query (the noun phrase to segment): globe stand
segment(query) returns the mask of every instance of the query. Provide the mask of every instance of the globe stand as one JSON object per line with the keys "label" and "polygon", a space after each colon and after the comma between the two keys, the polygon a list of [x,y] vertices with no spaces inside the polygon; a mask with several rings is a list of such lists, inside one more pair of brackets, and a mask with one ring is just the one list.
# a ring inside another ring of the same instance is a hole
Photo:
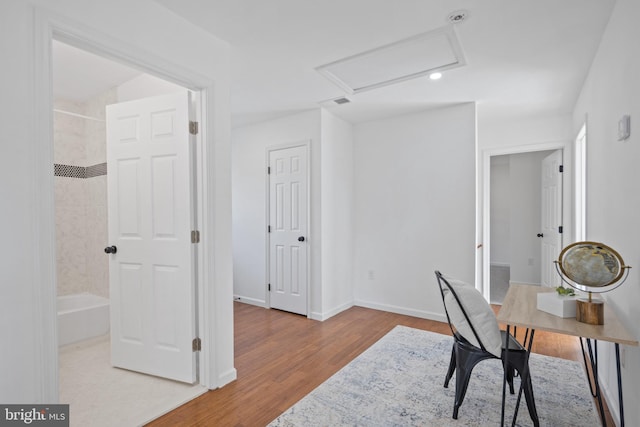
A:
{"label": "globe stand", "polygon": [[576,320],[580,322],[595,325],[604,325],[604,302],[601,300],[593,300],[591,291],[588,294],[588,299],[581,298],[576,300]]}

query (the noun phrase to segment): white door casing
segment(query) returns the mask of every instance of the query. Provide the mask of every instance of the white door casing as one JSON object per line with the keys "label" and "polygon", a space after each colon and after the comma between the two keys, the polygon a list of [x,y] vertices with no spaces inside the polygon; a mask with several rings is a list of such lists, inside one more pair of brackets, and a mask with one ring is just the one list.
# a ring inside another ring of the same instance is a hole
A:
{"label": "white door casing", "polygon": [[112,365],[118,367],[190,383],[196,382],[196,354],[192,349],[192,341],[195,336],[195,302],[194,261],[195,249],[190,239],[193,222],[193,193],[191,151],[189,128],[189,92],[177,93],[107,106],[107,153],[109,246],[116,246],[117,252],[110,255],[111,341]]}
{"label": "white door casing", "polygon": [[562,150],[556,150],[542,160],[541,227],[541,281],[543,286],[556,287],[560,285],[560,279],[555,269],[554,259],[556,261],[562,247],[562,231],[563,220],[562,211],[563,199],[562,176],[561,168],[563,161],[563,155]]}
{"label": "white door casing", "polygon": [[301,145],[269,151],[269,267],[270,307],[304,315],[308,314],[308,286],[307,263],[308,228],[308,145]]}

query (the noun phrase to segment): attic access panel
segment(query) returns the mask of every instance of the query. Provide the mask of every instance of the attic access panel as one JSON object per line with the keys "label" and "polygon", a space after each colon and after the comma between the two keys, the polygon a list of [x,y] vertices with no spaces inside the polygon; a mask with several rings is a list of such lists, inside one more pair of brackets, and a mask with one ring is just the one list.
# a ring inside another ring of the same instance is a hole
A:
{"label": "attic access panel", "polygon": [[349,94],[353,94],[385,86],[426,75],[436,71],[441,71],[462,66],[467,64],[453,26],[444,27],[342,59],[316,68],[318,72]]}

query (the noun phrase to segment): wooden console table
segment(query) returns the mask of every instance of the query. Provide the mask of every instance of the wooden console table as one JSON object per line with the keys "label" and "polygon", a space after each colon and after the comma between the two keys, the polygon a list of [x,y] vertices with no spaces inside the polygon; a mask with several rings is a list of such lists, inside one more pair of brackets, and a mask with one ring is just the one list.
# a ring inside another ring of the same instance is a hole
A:
{"label": "wooden console table", "polygon": [[[579,337],[583,351],[583,357],[585,351],[582,342],[583,337],[587,340],[589,359],[592,368],[594,385],[590,385],[592,392],[598,400],[602,423],[606,426],[598,377],[597,354],[597,344],[598,340],[614,343],[616,360],[620,417],[620,425],[624,427],[624,413],[620,364],[619,344],[634,346],[638,346],[638,341],[626,330],[610,307],[604,306],[604,325],[592,325],[579,322],[574,318],[563,318],[541,311],[537,309],[537,293],[542,292],[556,292],[553,288],[528,285],[510,285],[502,306],[497,316],[498,322],[506,324],[508,334],[511,327],[523,327],[532,331],[528,347],[530,351],[534,330],[540,330]],[[594,339],[595,357],[591,344]],[[585,355],[584,360],[586,365],[587,360]],[[517,406],[514,421],[517,416]]]}

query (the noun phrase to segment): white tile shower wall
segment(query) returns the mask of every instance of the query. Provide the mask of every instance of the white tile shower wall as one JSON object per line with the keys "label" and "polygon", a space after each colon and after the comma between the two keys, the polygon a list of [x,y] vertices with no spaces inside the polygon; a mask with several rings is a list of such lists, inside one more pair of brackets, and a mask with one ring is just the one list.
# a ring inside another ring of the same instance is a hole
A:
{"label": "white tile shower wall", "polygon": [[[108,275],[109,257],[104,253],[104,249],[108,244],[107,202],[107,175],[86,178],[86,215],[87,227],[86,252],[87,272],[92,293],[109,298],[109,284]],[[86,167],[106,162],[106,123],[102,121],[87,120],[86,127]],[[105,92],[85,102],[85,114],[101,120],[105,120],[106,105],[118,103],[116,87]]]}
{"label": "white tile shower wall", "polygon": [[[85,124],[86,120],[75,116],[54,112],[54,163],[75,166],[86,166],[84,163],[86,158],[85,139]],[[56,100],[54,103],[54,109],[59,110],[82,114],[83,110],[82,104],[74,101]]]}
{"label": "white tile shower wall", "polygon": [[86,228],[85,211],[85,190],[86,184],[85,179],[61,177],[54,177],[55,193],[56,235],[57,270],[58,295],[65,295],[88,291],[89,285],[86,268],[85,243]]}
{"label": "white tile shower wall", "polygon": [[[88,292],[108,297],[108,257],[102,252],[107,243],[107,200],[106,175],[85,178],[55,177],[56,222],[58,295],[66,295],[81,292]],[[60,164],[87,167],[106,162],[106,129],[104,121],[90,120],[59,113],[54,113],[54,162]],[[85,102],[62,100],[55,100],[54,108],[76,113],[103,120],[105,119],[105,105],[117,102],[117,91],[113,88]]]}

